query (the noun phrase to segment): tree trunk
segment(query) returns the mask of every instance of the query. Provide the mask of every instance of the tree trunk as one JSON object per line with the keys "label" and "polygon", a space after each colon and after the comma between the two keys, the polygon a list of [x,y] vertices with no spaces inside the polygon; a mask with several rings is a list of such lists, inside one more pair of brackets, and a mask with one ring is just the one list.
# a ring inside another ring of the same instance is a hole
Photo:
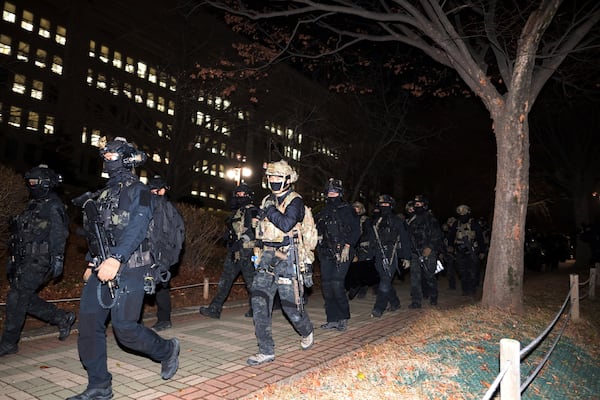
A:
{"label": "tree trunk", "polygon": [[483,290],[482,306],[497,307],[518,312],[523,310],[522,286],[523,282],[525,223],[529,192],[529,136],[527,115],[506,105],[500,112],[492,113],[497,146],[497,166],[495,204],[491,240]]}

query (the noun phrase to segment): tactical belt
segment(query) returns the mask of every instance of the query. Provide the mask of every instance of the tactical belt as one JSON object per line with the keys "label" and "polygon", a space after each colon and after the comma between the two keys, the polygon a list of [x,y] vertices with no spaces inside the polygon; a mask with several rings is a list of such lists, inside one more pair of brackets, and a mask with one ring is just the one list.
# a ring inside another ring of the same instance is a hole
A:
{"label": "tactical belt", "polygon": [[141,251],[137,250],[131,256],[125,265],[129,268],[136,268],[151,265],[152,263],[152,258],[149,250],[145,251]]}

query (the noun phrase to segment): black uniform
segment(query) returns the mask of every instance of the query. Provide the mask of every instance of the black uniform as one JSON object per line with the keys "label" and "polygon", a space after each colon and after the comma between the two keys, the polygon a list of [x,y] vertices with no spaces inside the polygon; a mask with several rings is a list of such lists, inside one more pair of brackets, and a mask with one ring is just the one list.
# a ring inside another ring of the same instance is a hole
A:
{"label": "black uniform", "polygon": [[[415,213],[407,222],[410,234],[412,255],[410,264],[411,284],[411,308],[420,308],[423,296],[423,287],[427,287],[427,295],[430,299],[430,303],[433,305],[437,304],[438,296],[437,280],[435,274],[438,254],[442,249],[443,242],[441,229],[437,220],[434,216],[425,209],[416,206]],[[430,253],[426,254],[429,248]]]}
{"label": "black uniform", "polygon": [[17,352],[21,333],[27,314],[63,328],[59,337],[62,341],[70,334],[70,328],[75,319],[74,313],[68,313],[59,309],[53,304],[47,302],[39,297],[38,292],[45,284],[62,273],[63,256],[68,233],[68,219],[64,205],[56,194],[47,190],[39,197],[33,193],[25,211],[11,221],[11,237],[10,244],[11,258],[8,265],[8,273],[10,284],[6,305],[6,318],[0,348],[0,356]]}
{"label": "black uniform", "polygon": [[[129,144],[120,138],[110,142],[101,151],[101,155],[119,153],[118,159],[103,161],[110,178],[106,186],[95,200],[101,219],[101,223],[109,240],[109,255],[121,264],[115,279],[117,284],[112,299],[109,285],[100,281],[97,273],[90,274],[81,294],[78,347],[79,355],[88,375],[88,385],[86,391],[68,400],[82,400],[92,398],[112,398],[112,375],[108,372],[107,361],[106,325],[109,317],[117,340],[123,346],[162,364],[161,375],[163,379],[170,379],[176,372],[178,365],[179,341],[175,338],[168,340],[164,339],[151,329],[138,322],[145,296],[144,278],[153,263],[147,237],[153,209],[152,195],[149,188],[138,180],[137,176],[132,172],[132,167],[140,164],[131,163],[140,154]],[[93,236],[89,234],[89,221],[85,225],[90,241],[90,252],[94,251]],[[87,258],[90,263],[100,255],[88,253]],[[101,260],[101,268],[114,260]]]}
{"label": "black uniform", "polygon": [[364,297],[368,291],[368,287],[379,283],[379,275],[376,270],[371,249],[372,245],[370,241],[369,235],[372,228],[372,219],[366,215],[360,215],[359,217],[361,234],[355,247],[356,251],[355,257],[350,264],[345,283],[350,301],[356,296],[360,298]]}
{"label": "black uniform", "polygon": [[459,216],[457,221],[450,230],[448,240],[449,245],[453,250],[456,265],[460,278],[462,290],[462,294],[469,296],[474,295],[479,284],[480,275],[479,271],[480,267],[479,257],[483,258],[485,251],[485,245],[481,227],[477,221],[473,218],[468,216],[464,217]]}
{"label": "black uniform", "polygon": [[[253,226],[252,219],[256,218],[258,210],[248,199],[248,203],[235,204],[238,206],[232,213],[226,222],[227,228],[224,236],[227,246],[227,252],[223,267],[223,271],[218,282],[217,291],[209,306],[200,308],[200,313],[207,316],[215,318],[219,318],[224,304],[228,296],[234,281],[241,272],[249,294],[250,292],[255,273],[255,269],[252,261],[253,251],[255,244],[255,234]],[[246,316],[252,317],[251,307]]]}
{"label": "black uniform", "polygon": [[[316,216],[315,220],[320,239],[317,248],[317,252],[320,264],[322,291],[325,302],[325,309],[328,323],[321,327],[326,328],[336,328],[344,331],[346,322],[350,317],[348,298],[345,289],[345,279],[350,263],[355,255],[355,246],[360,236],[360,220],[349,203],[343,201],[341,197],[328,197],[325,206]],[[345,260],[342,254],[345,247],[347,247]]]}
{"label": "black uniform", "polygon": [[373,219],[373,223],[370,230],[370,236],[371,250],[375,261],[375,265],[380,278],[376,300],[372,311],[372,315],[378,317],[382,315],[389,305],[392,311],[400,308],[400,302],[395,289],[392,284],[393,279],[395,274],[398,270],[398,259],[406,260],[410,258],[410,243],[407,229],[404,221],[398,216],[392,213],[392,206],[379,206],[380,214]]}

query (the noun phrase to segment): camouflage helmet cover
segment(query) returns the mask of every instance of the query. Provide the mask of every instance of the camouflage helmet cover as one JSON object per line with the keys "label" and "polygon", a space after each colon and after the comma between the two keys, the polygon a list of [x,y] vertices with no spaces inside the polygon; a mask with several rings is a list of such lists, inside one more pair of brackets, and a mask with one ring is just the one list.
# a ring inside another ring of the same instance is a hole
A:
{"label": "camouflage helmet cover", "polygon": [[243,193],[243,197],[247,197],[252,198],[254,194],[250,186],[245,183],[241,183],[234,191],[234,196],[237,196],[238,193]]}
{"label": "camouflage helmet cover", "polygon": [[456,209],[456,213],[461,216],[465,216],[470,214],[471,212],[471,208],[467,205],[461,204],[463,205],[459,205]]}
{"label": "camouflage helmet cover", "polygon": [[343,185],[341,180],[333,178],[329,178],[326,184],[325,185],[324,193],[326,194],[330,192],[335,192],[341,194],[339,195],[343,194]]}
{"label": "camouflage helmet cover", "polygon": [[381,207],[381,204],[384,203],[389,203],[392,209],[393,208],[394,208],[396,204],[396,203],[395,199],[391,196],[387,194],[383,194],[379,196],[376,203],[377,207]]}
{"label": "camouflage helmet cover", "polygon": [[266,176],[280,176],[289,179],[290,183],[295,183],[298,179],[298,174],[285,160],[281,160],[276,162],[272,162],[267,165]]}
{"label": "camouflage helmet cover", "polygon": [[352,203],[352,207],[355,209],[357,209],[357,214],[359,215],[363,215],[366,213],[366,209],[363,203],[359,202],[360,201],[356,201]]}

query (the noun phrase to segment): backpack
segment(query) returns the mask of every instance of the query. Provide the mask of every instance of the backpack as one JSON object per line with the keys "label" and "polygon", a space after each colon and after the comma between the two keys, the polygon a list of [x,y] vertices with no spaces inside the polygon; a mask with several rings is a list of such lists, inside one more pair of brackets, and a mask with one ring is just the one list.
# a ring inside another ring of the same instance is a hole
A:
{"label": "backpack", "polygon": [[[305,211],[303,220],[297,224],[294,230],[298,229],[299,235],[299,239],[304,251],[307,253],[306,255],[311,264],[314,260],[314,249],[316,248],[318,241],[318,233],[317,229],[311,208],[305,205],[304,204]],[[295,192],[291,192],[284,200],[280,206],[280,210],[284,210],[294,199],[302,196]]]}
{"label": "backpack", "polygon": [[183,246],[185,235],[185,230],[183,218],[177,209],[171,202],[164,198],[156,198],[154,202],[154,209],[148,232],[148,241],[150,250],[154,263],[164,269],[167,269],[179,261],[179,255]]}

